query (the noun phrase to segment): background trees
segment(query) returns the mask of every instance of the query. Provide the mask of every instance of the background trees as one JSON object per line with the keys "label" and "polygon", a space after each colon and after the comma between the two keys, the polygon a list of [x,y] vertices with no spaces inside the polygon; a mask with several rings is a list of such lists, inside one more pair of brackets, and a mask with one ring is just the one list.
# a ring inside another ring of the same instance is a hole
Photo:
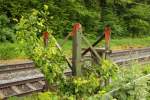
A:
{"label": "background trees", "polygon": [[13,36],[14,34],[15,36],[15,26],[20,20],[21,16],[27,14],[32,10],[34,9],[41,10],[44,3],[50,7],[48,9],[50,13],[47,17],[48,26],[52,29],[56,37],[61,37],[66,36],[67,33],[71,31],[71,27],[74,22],[79,22],[83,25],[84,29],[84,34],[91,37],[91,36],[94,37],[98,35],[103,32],[103,28],[106,24],[110,24],[112,28],[112,32],[113,36],[130,36],[134,37],[146,35],[150,35],[149,29],[150,27],[150,19],[149,21],[150,13],[150,4],[149,0],[95,0],[44,0],[0,0],[0,23],[3,23],[2,20],[5,16],[5,24],[1,24],[2,31],[1,29],[0,32],[0,41],[14,41]]}

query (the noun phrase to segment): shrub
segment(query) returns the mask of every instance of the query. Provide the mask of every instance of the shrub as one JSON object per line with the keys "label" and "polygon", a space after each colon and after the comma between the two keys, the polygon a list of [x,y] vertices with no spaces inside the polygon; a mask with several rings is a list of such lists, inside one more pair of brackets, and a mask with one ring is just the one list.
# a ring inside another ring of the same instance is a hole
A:
{"label": "shrub", "polygon": [[14,42],[15,38],[14,30],[15,29],[11,28],[10,24],[10,20],[8,19],[6,15],[0,15],[0,29],[1,27],[0,34],[0,42],[5,42],[9,41],[10,42]]}

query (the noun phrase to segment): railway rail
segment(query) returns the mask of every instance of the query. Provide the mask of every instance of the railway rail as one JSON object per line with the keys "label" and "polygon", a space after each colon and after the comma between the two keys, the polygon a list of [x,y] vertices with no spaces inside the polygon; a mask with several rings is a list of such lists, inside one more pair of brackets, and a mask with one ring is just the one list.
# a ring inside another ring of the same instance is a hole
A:
{"label": "railway rail", "polygon": [[33,62],[28,62],[24,63],[8,65],[0,65],[0,100],[2,99],[6,99],[11,96],[20,96],[29,94],[35,92],[43,91],[46,84],[44,80],[44,76],[39,70],[35,68]]}
{"label": "railway rail", "polygon": [[133,49],[132,48],[127,50],[120,50],[112,52],[112,55],[111,53],[110,57],[121,56],[125,56],[131,54],[137,54],[146,53],[150,53],[150,47],[145,48]]}
{"label": "railway rail", "polygon": [[[18,64],[4,65],[0,65],[0,98],[4,99],[9,97],[12,96],[20,96],[32,93],[34,92],[43,91],[46,84],[44,80],[44,77],[42,73],[36,69],[32,61],[31,62],[27,62]],[[144,64],[150,63],[150,48],[143,48],[141,49],[135,49],[120,51],[115,51],[110,54],[110,58],[115,62],[120,65],[129,65],[127,64],[133,61],[137,61]],[[64,73],[67,75],[70,75],[70,70],[68,70]],[[87,55],[86,57],[88,57]]]}
{"label": "railway rail", "polygon": [[15,64],[10,64],[0,65],[0,73],[12,72],[15,71],[26,70],[27,68],[27,70],[31,69],[35,69],[34,64],[31,60],[30,62],[27,62]]}
{"label": "railway rail", "polygon": [[133,49],[121,51],[115,51],[111,53],[113,54],[110,54],[110,56],[111,60],[115,62],[116,64],[121,65],[125,65],[123,66],[131,64],[135,62],[138,62],[142,64],[148,64],[149,63],[150,65],[150,48],[142,48],[140,49]]}
{"label": "railway rail", "polygon": [[[148,48],[133,49],[124,50],[112,51],[113,52],[109,54],[109,59],[113,61],[114,62],[119,65],[126,66],[133,64],[136,62],[139,62],[141,64],[150,64],[150,47],[146,47]],[[101,54],[101,52],[105,52],[105,49],[103,48],[95,48],[95,50]],[[92,58],[91,56],[93,55],[89,53],[91,52],[89,52],[85,57],[87,58]],[[94,56],[94,60],[96,60],[95,58]]]}
{"label": "railway rail", "polygon": [[[110,57],[113,57],[111,58],[115,57],[119,57],[133,55],[138,55],[142,54],[140,55],[146,54],[150,54],[150,47],[146,47],[148,48],[143,48],[133,49],[133,48],[126,50],[120,50],[112,51],[112,53],[110,53]],[[105,51],[105,49],[103,48],[96,48],[94,49],[98,52]],[[84,49],[83,48],[83,50],[84,50]]]}
{"label": "railway rail", "polygon": [[38,77],[36,78],[32,78],[30,79],[17,81],[9,83],[1,84],[0,85],[0,97],[1,99],[5,99],[11,96],[20,96],[28,94],[35,92],[43,91],[44,89],[45,84],[44,79],[44,77]]}

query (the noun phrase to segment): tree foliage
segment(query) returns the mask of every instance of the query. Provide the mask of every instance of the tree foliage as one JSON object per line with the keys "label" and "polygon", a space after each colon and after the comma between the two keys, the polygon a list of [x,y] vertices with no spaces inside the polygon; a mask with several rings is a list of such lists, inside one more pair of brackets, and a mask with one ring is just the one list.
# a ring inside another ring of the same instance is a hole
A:
{"label": "tree foliage", "polygon": [[14,42],[15,38],[14,31],[14,27],[13,29],[10,23],[10,19],[5,15],[0,15],[0,30],[1,28],[0,33],[0,41],[5,42],[7,41]]}
{"label": "tree foliage", "polygon": [[[6,32],[5,36],[1,36],[1,40],[0,41],[8,40],[12,41],[12,33],[15,33],[10,26],[11,25],[13,26],[18,23],[19,19],[20,21],[22,16],[28,13],[33,9],[40,10],[42,9],[43,4],[45,4],[49,6],[48,11],[50,12],[48,16],[46,16],[47,18],[47,22],[49,26],[52,30],[56,37],[63,37],[67,35],[71,30],[71,27],[74,22],[80,22],[83,26],[85,35],[94,37],[98,35],[103,32],[103,28],[106,24],[110,24],[112,28],[112,32],[113,36],[133,36],[133,37],[137,36],[150,35],[149,29],[150,27],[150,19],[149,21],[150,13],[150,2],[147,0],[142,1],[136,0],[64,0],[13,0],[0,0],[0,10],[1,16],[6,16],[6,17],[9,21],[10,25],[6,24],[7,28],[5,28],[1,30],[1,34]],[[8,39],[5,39],[6,36]],[[4,26],[6,25],[1,25]]]}

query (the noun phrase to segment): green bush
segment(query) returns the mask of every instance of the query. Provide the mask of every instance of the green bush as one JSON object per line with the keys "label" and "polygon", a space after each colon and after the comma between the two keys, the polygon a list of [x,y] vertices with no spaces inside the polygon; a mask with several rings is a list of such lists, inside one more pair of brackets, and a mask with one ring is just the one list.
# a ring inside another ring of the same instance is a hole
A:
{"label": "green bush", "polygon": [[150,27],[150,19],[149,21],[150,14],[149,9],[150,11],[150,6],[145,4],[146,5],[135,5],[131,8],[129,9],[125,15],[125,19],[129,19],[127,20],[126,21],[128,26],[128,30],[132,35],[133,36],[139,36],[146,35],[150,35],[149,29]]}
{"label": "green bush", "polygon": [[[10,24],[16,24],[19,20],[20,22],[21,16],[22,16],[29,13],[33,9],[41,10],[43,5],[44,4],[48,4],[49,8],[48,7],[49,15],[45,17],[48,19],[47,22],[49,26],[53,31],[56,37],[63,37],[70,32],[72,28],[72,24],[76,22],[80,22],[83,26],[83,30],[85,34],[86,35],[90,37],[94,37],[98,35],[103,32],[103,28],[106,24],[110,24],[112,28],[112,35],[115,36],[131,36],[130,33],[133,36],[150,35],[150,33],[148,30],[150,26],[150,19],[149,21],[150,14],[149,12],[150,8],[150,4],[147,0],[143,1],[130,0],[80,0],[64,0],[66,1],[60,0],[8,0],[0,0],[0,13],[6,15],[10,21],[8,21],[12,23]],[[5,38],[3,35],[3,40],[4,42]],[[6,25],[11,29],[10,26]],[[3,32],[7,33],[6,31]],[[10,30],[9,33],[10,35]]]}
{"label": "green bush", "polygon": [[7,41],[12,42],[14,42],[15,38],[14,30],[15,29],[11,28],[10,21],[7,17],[6,15],[0,15],[0,29],[1,27],[0,34],[0,42],[9,42]]}

